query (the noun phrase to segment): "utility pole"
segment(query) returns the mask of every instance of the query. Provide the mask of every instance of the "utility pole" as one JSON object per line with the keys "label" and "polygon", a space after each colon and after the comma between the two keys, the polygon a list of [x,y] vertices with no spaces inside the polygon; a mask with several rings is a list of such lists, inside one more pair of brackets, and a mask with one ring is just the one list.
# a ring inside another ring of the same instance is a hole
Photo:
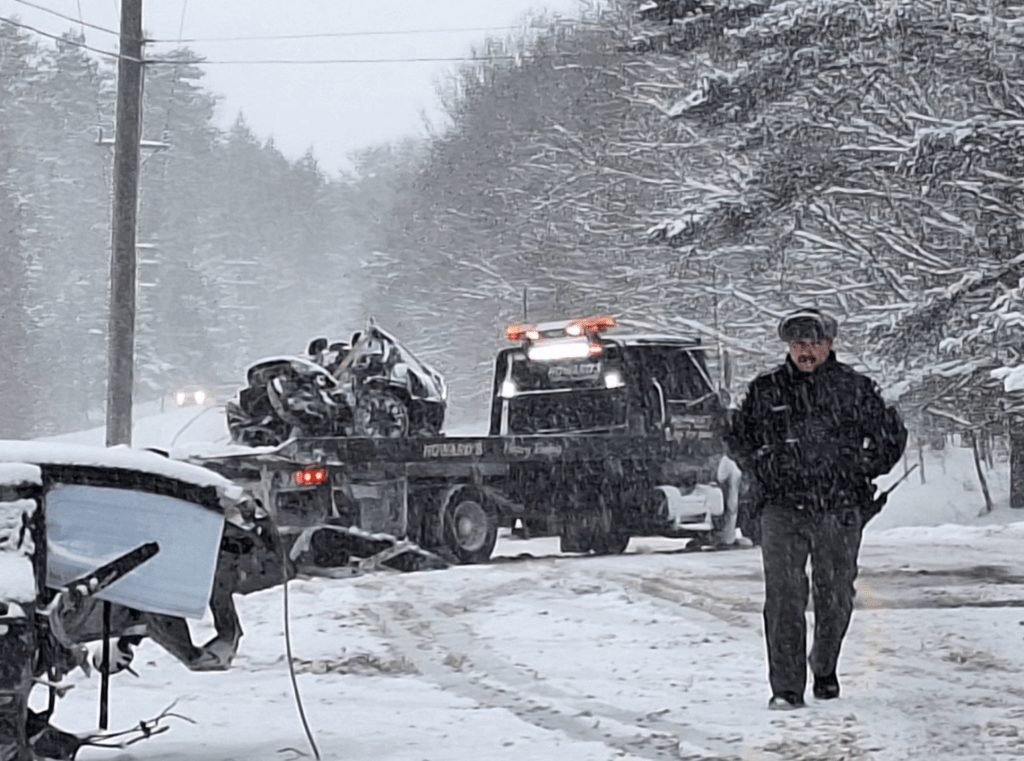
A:
{"label": "utility pole", "polygon": [[108,365],[106,427],[106,445],[131,444],[134,373],[134,355],[136,288],[136,228],[138,197],[143,77],[142,58],[142,0],[121,0],[120,46],[119,50],[114,160],[114,194],[112,216],[112,233],[108,335]]}

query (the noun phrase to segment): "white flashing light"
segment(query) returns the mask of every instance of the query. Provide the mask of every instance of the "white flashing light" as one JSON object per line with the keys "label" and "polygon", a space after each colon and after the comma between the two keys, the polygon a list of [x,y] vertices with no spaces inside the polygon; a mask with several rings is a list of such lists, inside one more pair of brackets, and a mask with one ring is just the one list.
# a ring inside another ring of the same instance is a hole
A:
{"label": "white flashing light", "polygon": [[607,389],[622,388],[625,384],[624,380],[620,372],[616,370],[611,370],[604,374],[604,382]]}
{"label": "white flashing light", "polygon": [[183,406],[185,402],[185,396],[184,392],[176,392],[176,402],[178,406]]}
{"label": "white flashing light", "polygon": [[518,389],[514,381],[506,380],[502,382],[499,394],[502,398],[510,399],[516,396]]}
{"label": "white flashing light", "polygon": [[527,350],[527,356],[532,361],[552,361],[570,359],[583,359],[593,355],[590,342],[586,340],[573,339],[565,340],[553,339],[530,346]]}
{"label": "white flashing light", "polygon": [[197,405],[203,405],[206,399],[206,395],[204,391],[200,390],[194,391],[194,399]]}

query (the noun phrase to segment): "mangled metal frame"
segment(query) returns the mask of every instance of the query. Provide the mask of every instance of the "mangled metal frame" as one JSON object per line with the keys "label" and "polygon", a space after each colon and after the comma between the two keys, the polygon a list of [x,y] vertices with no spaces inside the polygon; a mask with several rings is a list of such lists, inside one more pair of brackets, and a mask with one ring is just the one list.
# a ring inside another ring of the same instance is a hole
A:
{"label": "mangled metal frame", "polygon": [[[73,758],[82,745],[97,745],[102,733],[76,735],[56,729],[48,723],[56,699],[66,691],[60,680],[76,668],[100,667],[103,678],[129,665],[131,647],[150,637],[192,670],[224,670],[230,665],[242,633],[231,597],[283,583],[293,573],[286,558],[280,553],[276,533],[247,492],[229,480],[197,466],[167,460],[156,454],[119,447],[108,449],[22,442],[0,442],[0,755],[1,759]],[[217,636],[200,647],[192,643],[186,617],[199,618],[210,608]],[[117,638],[119,659],[90,663],[86,643]],[[40,713],[29,709],[29,695],[38,684],[50,689],[50,708]]]}

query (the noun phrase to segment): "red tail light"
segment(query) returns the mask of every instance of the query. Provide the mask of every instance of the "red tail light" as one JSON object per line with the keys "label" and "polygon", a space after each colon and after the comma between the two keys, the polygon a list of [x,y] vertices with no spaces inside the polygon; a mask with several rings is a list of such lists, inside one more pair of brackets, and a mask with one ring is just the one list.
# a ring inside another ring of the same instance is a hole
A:
{"label": "red tail light", "polygon": [[327,472],[326,468],[320,467],[310,467],[302,470],[294,471],[293,478],[296,483],[300,485],[314,485],[322,483],[327,480]]}

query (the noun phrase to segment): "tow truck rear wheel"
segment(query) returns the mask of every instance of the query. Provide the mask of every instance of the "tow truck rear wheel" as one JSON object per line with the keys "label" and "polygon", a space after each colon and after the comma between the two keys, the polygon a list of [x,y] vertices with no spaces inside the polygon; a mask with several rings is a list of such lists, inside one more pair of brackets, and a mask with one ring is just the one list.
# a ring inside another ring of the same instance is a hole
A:
{"label": "tow truck rear wheel", "polygon": [[451,497],[444,509],[443,524],[443,540],[446,547],[461,564],[485,563],[490,557],[496,544],[498,516],[496,510],[473,489],[465,489]]}

